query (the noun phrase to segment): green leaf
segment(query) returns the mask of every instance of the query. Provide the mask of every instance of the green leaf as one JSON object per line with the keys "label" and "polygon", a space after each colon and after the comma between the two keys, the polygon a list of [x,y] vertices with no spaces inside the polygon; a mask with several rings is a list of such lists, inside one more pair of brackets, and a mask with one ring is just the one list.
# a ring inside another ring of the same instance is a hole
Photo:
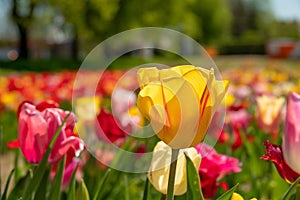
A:
{"label": "green leaf", "polygon": [[14,166],[15,172],[15,177],[14,175],[15,181],[19,180],[19,179],[21,176],[21,172],[19,162],[20,149],[16,149],[15,152]]}
{"label": "green leaf", "polygon": [[[132,141],[133,143],[134,139],[133,137],[129,137],[126,141],[121,147],[120,149],[116,154],[114,158],[110,164],[111,168],[117,169],[121,167],[119,166],[122,165],[126,167],[128,162],[130,162],[130,160],[128,160],[126,156],[123,155],[127,153],[127,152],[131,150],[132,146]],[[130,164],[129,165],[130,167]]]}
{"label": "green leaf", "polygon": [[97,200],[100,196],[101,198],[101,191],[103,190],[101,190],[103,186],[104,186],[110,175],[112,171],[110,168],[105,172],[105,173],[102,179],[102,181],[100,181],[97,187],[96,193],[95,194],[93,200]]}
{"label": "green leaf", "polygon": [[216,199],[218,200],[230,200],[232,195],[236,189],[239,184],[237,184],[234,186],[226,192],[222,194],[219,198]]}
{"label": "green leaf", "polygon": [[124,174],[124,188],[125,200],[129,200],[130,199],[129,194],[128,187],[129,189],[128,183],[128,179],[126,174]]}
{"label": "green leaf", "polygon": [[204,200],[204,198],[201,189],[199,176],[198,171],[195,167],[193,163],[189,157],[185,154],[186,160],[187,179],[188,184],[187,191],[186,195],[187,199],[192,200],[196,199],[199,200]]}
{"label": "green leaf", "polygon": [[47,190],[49,181],[49,175],[50,171],[48,169],[44,174],[44,175],[38,188],[37,189],[34,200],[46,199],[47,194]]}
{"label": "green leaf", "polygon": [[146,179],[143,195],[143,200],[147,200],[148,198],[150,186],[149,188],[149,181],[147,177]]}
{"label": "green leaf", "polygon": [[69,184],[69,188],[67,196],[68,197],[67,200],[74,200],[75,198],[75,186],[76,182],[75,179],[78,166],[79,165],[77,165],[73,173]]}
{"label": "green leaf", "polygon": [[49,154],[46,151],[46,153],[42,160],[34,172],[33,176],[27,185],[25,189],[23,199],[26,200],[31,200],[34,193],[37,189],[40,184],[41,181],[44,175],[44,174],[48,168],[47,163]]}
{"label": "green leaf", "polygon": [[77,188],[76,195],[76,199],[79,200],[89,200],[89,193],[83,179],[82,179],[79,184],[79,187]]}
{"label": "green leaf", "polygon": [[19,180],[10,193],[7,199],[8,200],[16,200],[20,198],[22,198],[22,194],[24,193],[24,189],[27,183],[30,179],[30,172],[28,172],[25,176],[19,179]]}
{"label": "green leaf", "polygon": [[292,184],[282,197],[281,200],[286,200],[290,199],[290,197],[296,188],[297,186],[300,181],[300,177],[298,177],[296,181]]}
{"label": "green leaf", "polygon": [[179,196],[174,196],[174,200],[188,200],[187,193],[184,194]]}
{"label": "green leaf", "polygon": [[63,176],[64,169],[65,163],[65,159],[66,161],[65,155],[64,158],[60,161],[59,166],[57,169],[53,182],[52,187],[50,193],[49,200],[59,200],[60,198],[60,192]]}
{"label": "green leaf", "polygon": [[38,166],[34,172],[33,176],[28,185],[26,186],[23,198],[23,200],[31,200],[38,187],[39,186],[43,176],[46,171],[48,167],[48,158],[50,154],[54,144],[63,126],[70,115],[70,112],[64,119],[62,123],[59,127],[52,139],[41,161]]}
{"label": "green leaf", "polygon": [[12,177],[12,175],[13,175],[15,170],[14,169],[12,170],[11,171],[6,182],[5,188],[2,195],[1,200],[5,200],[6,198],[6,196],[10,182],[10,181]]}

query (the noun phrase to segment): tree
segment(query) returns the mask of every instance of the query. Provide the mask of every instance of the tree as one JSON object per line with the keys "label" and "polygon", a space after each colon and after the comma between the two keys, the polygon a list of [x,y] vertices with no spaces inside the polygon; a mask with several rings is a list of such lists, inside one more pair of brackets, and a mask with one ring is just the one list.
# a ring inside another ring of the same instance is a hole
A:
{"label": "tree", "polygon": [[79,40],[88,41],[107,37],[110,33],[111,21],[117,10],[118,6],[118,0],[84,0],[80,1],[66,0],[62,1],[58,0],[51,0],[50,5],[55,7],[59,9],[62,14],[65,18],[66,22],[71,24],[73,28],[72,51],[71,55],[73,59],[78,60],[79,55]]}
{"label": "tree", "polygon": [[27,42],[28,38],[28,28],[30,25],[32,21],[34,8],[36,7],[37,3],[37,1],[33,0],[13,0],[12,3],[12,10],[11,15],[13,20],[16,24],[18,29],[19,35],[19,54],[20,58],[27,59],[28,57],[28,46]]}
{"label": "tree", "polygon": [[200,26],[202,33],[198,35],[198,39],[201,43],[210,45],[211,44],[215,44],[213,45],[219,44],[230,37],[230,30],[232,17],[229,5],[227,0],[204,0],[198,1],[200,0],[195,0],[190,3],[190,8],[193,13],[197,16],[197,22]]}
{"label": "tree", "polygon": [[254,40],[261,43],[270,36],[270,33],[272,28],[272,22],[274,21],[274,17],[272,13],[269,8],[269,0],[250,0],[252,1],[244,0],[230,0],[230,8],[233,15],[232,28],[232,33],[233,37],[241,39],[251,37],[252,40],[248,42],[253,43],[253,39]]}

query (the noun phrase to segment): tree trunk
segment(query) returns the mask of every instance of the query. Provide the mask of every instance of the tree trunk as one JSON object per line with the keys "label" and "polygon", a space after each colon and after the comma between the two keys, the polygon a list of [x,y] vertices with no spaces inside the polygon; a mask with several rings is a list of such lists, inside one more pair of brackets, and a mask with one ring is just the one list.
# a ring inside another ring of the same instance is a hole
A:
{"label": "tree trunk", "polygon": [[28,59],[28,53],[27,36],[27,28],[21,25],[22,24],[17,24],[17,25],[19,32],[19,57],[23,59]]}
{"label": "tree trunk", "polygon": [[78,34],[76,29],[74,29],[74,34],[73,38],[71,42],[71,56],[73,60],[77,61],[79,60],[79,56],[78,53],[79,55],[78,39]]}
{"label": "tree trunk", "polygon": [[27,38],[27,32],[28,28],[33,16],[33,11],[36,5],[36,2],[32,0],[33,1],[29,1],[29,5],[27,9],[29,9],[29,13],[26,16],[22,15],[18,9],[18,7],[20,7],[21,6],[16,4],[18,4],[18,1],[21,5],[20,1],[16,0],[13,0],[12,3],[12,10],[11,14],[12,18],[16,24],[18,28],[19,34],[19,57],[25,59],[27,59],[29,55],[28,51]]}

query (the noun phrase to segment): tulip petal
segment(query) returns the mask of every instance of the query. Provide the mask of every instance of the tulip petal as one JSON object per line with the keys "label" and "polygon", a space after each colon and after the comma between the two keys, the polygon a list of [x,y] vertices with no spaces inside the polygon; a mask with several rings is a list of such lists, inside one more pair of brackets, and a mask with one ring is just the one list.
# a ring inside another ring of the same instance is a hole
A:
{"label": "tulip petal", "polygon": [[10,148],[14,148],[12,149],[16,148],[20,148],[20,144],[18,139],[11,141],[7,143],[7,147]]}
{"label": "tulip petal", "polygon": [[179,72],[184,78],[186,80],[190,83],[197,95],[198,99],[200,99],[203,92],[204,92],[206,85],[207,78],[206,80],[199,71],[199,69],[195,67],[190,65],[185,65],[187,66],[180,66],[172,68],[174,69],[174,70]]}
{"label": "tulip petal", "polygon": [[[168,178],[170,168],[171,158],[171,148],[163,142],[161,141],[156,144],[156,145],[153,151],[153,155],[148,175],[149,180],[155,188],[157,190],[164,194],[167,194]],[[180,150],[177,161],[176,173],[175,177],[174,194],[176,195],[180,195],[184,194],[187,190],[187,183],[186,164],[186,160],[184,155],[184,151],[188,155],[197,169],[199,168],[201,158],[197,152],[194,148],[187,148],[189,149]]]}
{"label": "tulip petal", "polygon": [[270,143],[266,141],[264,144],[266,148],[267,153],[262,156],[261,159],[268,161],[272,161],[274,164],[279,174],[283,179],[289,183],[293,183],[300,175],[292,169],[290,167],[286,162],[284,159],[281,146],[275,145]]}
{"label": "tulip petal", "polygon": [[71,136],[67,138],[60,144],[60,147],[56,153],[57,155],[58,153],[61,157],[67,153],[70,148],[72,148],[74,151],[75,156],[78,157],[81,152],[84,148],[84,142],[79,138],[75,136]]}
{"label": "tulip petal", "polygon": [[273,133],[278,132],[279,127],[281,118],[282,108],[285,102],[284,98],[282,97],[276,98],[278,97],[268,96],[264,95],[256,98],[257,104],[257,110],[258,110],[257,114],[258,120],[258,124],[261,129],[266,132],[271,132]]}
{"label": "tulip petal", "polygon": [[141,112],[150,122],[153,129],[161,140],[165,142],[173,148],[184,148],[197,145],[204,138],[214,113],[222,101],[225,95],[228,86],[228,82],[220,81],[215,80],[214,69],[208,70],[188,65],[184,66],[179,66],[168,69],[159,70],[155,68],[143,68],[138,71],[138,77],[141,89],[137,101],[137,105]]}
{"label": "tulip petal", "polygon": [[21,148],[22,151],[26,159],[30,162],[35,163],[39,162],[42,158],[44,154],[49,143],[48,134],[47,136],[48,127],[47,123],[42,116],[39,111],[37,111],[34,105],[28,103],[24,103],[20,109],[18,123],[18,136]]}
{"label": "tulip petal", "polygon": [[299,95],[295,93],[290,93],[288,97],[287,114],[286,120],[284,128],[283,142],[282,145],[284,158],[289,166],[295,171],[299,173],[300,175],[299,151],[300,153],[300,127],[299,123],[300,115],[300,95]]}
{"label": "tulip petal", "polygon": [[142,89],[151,82],[158,81],[159,81],[159,70],[155,67],[151,67],[153,68],[140,68],[137,72],[138,81],[141,89]]}

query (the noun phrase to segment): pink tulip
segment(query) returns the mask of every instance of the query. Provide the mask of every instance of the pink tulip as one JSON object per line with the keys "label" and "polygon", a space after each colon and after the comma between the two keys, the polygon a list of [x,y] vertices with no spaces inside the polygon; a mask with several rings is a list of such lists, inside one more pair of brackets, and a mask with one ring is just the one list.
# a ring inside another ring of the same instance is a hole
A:
{"label": "pink tulip", "polygon": [[111,99],[112,97],[112,109],[114,113],[114,114],[118,114],[126,112],[136,103],[136,96],[134,92],[132,91],[121,89],[116,89],[113,93]]}
{"label": "pink tulip", "polygon": [[127,90],[123,89],[115,89],[113,93],[111,98],[112,100],[112,110],[115,118],[119,127],[123,130],[128,134],[134,132],[136,128],[141,120],[141,116],[137,115],[135,116],[130,115],[130,111],[134,106],[136,103],[136,96],[134,92],[132,91]]}
{"label": "pink tulip", "polygon": [[229,123],[233,126],[246,129],[246,128],[249,124],[251,120],[251,116],[249,114],[246,109],[240,109],[238,110],[228,110],[228,115],[227,113]]}
{"label": "pink tulip", "polygon": [[283,155],[285,160],[290,167],[292,169],[299,174],[300,174],[300,165],[299,161],[300,147],[300,122],[299,124],[300,116],[300,95],[293,92],[288,94],[288,103],[286,113],[286,118],[284,130],[282,147],[283,151]]}
{"label": "pink tulip", "polygon": [[[18,138],[21,149],[24,155],[28,162],[35,163],[40,162],[42,158],[45,153],[48,146],[59,127],[62,123],[64,119],[70,112],[55,108],[54,104],[48,104],[48,106],[44,103],[36,106],[27,102],[25,102],[20,105],[18,113]],[[76,120],[75,116],[72,112],[62,128],[50,154],[49,160],[47,160],[51,163],[56,163],[66,154],[69,149],[73,149],[76,156],[83,150],[84,146],[83,141],[76,136],[73,132],[74,125]]]}
{"label": "pink tulip", "polygon": [[294,182],[300,175],[299,153],[300,153],[300,128],[299,124],[300,112],[300,95],[292,92],[288,96],[288,102],[286,112],[286,118],[284,130],[282,147],[278,145],[272,144],[268,142],[264,143],[266,147],[267,153],[260,157],[265,160],[273,162],[278,172],[283,179],[289,183]]}
{"label": "pink tulip", "polygon": [[220,154],[217,153],[212,147],[207,145],[202,142],[195,147],[198,153],[201,154],[202,158],[199,170],[199,172],[201,183],[201,187],[205,198],[212,198],[216,193],[219,186],[224,188],[228,188],[226,183],[220,183],[219,180],[231,173],[236,173],[241,171],[239,161],[235,158]]}

